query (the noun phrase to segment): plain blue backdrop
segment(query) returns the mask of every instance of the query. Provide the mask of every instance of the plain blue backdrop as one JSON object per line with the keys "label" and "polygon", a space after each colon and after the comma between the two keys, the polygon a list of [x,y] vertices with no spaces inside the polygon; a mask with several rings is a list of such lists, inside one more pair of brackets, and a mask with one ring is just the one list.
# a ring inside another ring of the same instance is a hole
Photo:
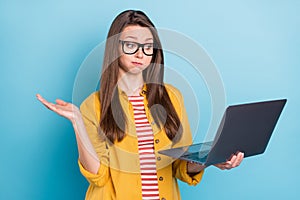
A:
{"label": "plain blue backdrop", "polygon": [[[88,185],[79,172],[77,164],[77,147],[71,124],[66,120],[45,109],[35,98],[35,93],[40,93],[53,102],[57,97],[71,102],[75,78],[80,67],[87,55],[99,44],[105,40],[109,26],[116,15],[126,9],[141,9],[148,14],[157,27],[176,30],[190,37],[205,49],[216,65],[224,84],[228,104],[285,97],[288,101],[264,155],[245,159],[241,166],[230,171],[222,171],[212,167],[208,168],[200,184],[194,187],[180,183],[181,191],[183,199],[300,199],[299,184],[300,152],[299,112],[300,38],[300,1],[233,1],[200,1],[196,0],[186,1],[99,1],[94,0],[80,1],[63,0],[59,1],[28,1],[0,0],[0,56],[1,120],[0,199],[83,199]],[[172,55],[166,55],[166,62],[173,63]],[[207,122],[210,114],[206,113],[208,117],[202,117]],[[188,113],[193,109],[187,106]]]}

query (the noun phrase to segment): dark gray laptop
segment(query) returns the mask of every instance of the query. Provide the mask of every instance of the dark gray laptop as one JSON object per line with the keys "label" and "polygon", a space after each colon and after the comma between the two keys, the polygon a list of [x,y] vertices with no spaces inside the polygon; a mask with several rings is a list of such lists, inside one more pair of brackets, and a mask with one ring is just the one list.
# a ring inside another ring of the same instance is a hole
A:
{"label": "dark gray laptop", "polygon": [[214,141],[195,144],[188,146],[159,151],[159,153],[175,158],[196,162],[207,166],[218,163],[224,162],[231,157],[232,154],[238,151],[244,152],[244,156],[247,157],[262,154],[265,150],[268,144],[270,138],[282,111],[286,103],[287,99],[276,100],[259,102],[228,106],[224,114],[216,134]]}

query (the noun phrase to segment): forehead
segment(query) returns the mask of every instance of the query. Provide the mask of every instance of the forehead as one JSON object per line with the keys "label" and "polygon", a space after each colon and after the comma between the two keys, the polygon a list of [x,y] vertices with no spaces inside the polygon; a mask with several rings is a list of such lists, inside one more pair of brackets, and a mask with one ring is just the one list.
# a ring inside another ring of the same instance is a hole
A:
{"label": "forehead", "polygon": [[148,40],[153,39],[152,33],[151,33],[150,29],[146,27],[142,27],[138,25],[130,25],[126,27],[125,27],[121,33],[120,39],[130,39],[143,42]]}

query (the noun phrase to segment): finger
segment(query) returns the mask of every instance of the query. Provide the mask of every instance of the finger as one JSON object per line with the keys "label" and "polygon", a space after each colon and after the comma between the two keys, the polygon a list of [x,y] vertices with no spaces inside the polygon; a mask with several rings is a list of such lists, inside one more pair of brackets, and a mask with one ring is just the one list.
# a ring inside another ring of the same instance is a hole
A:
{"label": "finger", "polygon": [[38,100],[45,105],[49,105],[52,103],[49,102],[40,95],[38,93],[37,98]]}
{"label": "finger", "polygon": [[230,159],[231,160],[229,160],[224,163],[223,162],[224,168],[228,170],[233,168],[233,163],[234,163],[236,159],[236,155],[232,155]]}
{"label": "finger", "polygon": [[220,169],[224,170],[228,170],[229,169],[229,165],[226,163],[224,163],[220,165]]}
{"label": "finger", "polygon": [[230,158],[231,163],[234,163],[236,161],[237,157],[237,155],[233,155],[231,159]]}
{"label": "finger", "polygon": [[54,104],[50,102],[49,102],[40,95],[38,93],[37,97],[40,102],[46,107],[51,110],[61,115],[62,112],[61,111],[63,110],[61,106]]}
{"label": "finger", "polygon": [[226,165],[229,167],[227,168],[232,168],[233,163],[235,163],[237,156],[236,155],[232,155],[231,159],[226,162]]}
{"label": "finger", "polygon": [[56,99],[56,103],[63,106],[66,106],[68,103],[60,99]]}
{"label": "finger", "polygon": [[237,154],[237,157],[235,163],[233,164],[235,168],[236,167],[239,166],[242,161],[244,157],[244,153],[240,152]]}
{"label": "finger", "polygon": [[36,95],[39,101],[46,107],[50,110],[51,110],[56,113],[68,119],[72,119],[70,118],[74,117],[73,108],[72,106],[66,106],[66,105],[70,104],[61,100],[56,100],[58,104],[51,103],[44,99],[41,95],[38,94]]}
{"label": "finger", "polygon": [[38,100],[42,102],[42,103],[46,101],[40,94],[37,94],[36,96]]}
{"label": "finger", "polygon": [[238,152],[236,156],[235,155],[235,160],[232,160],[232,168],[239,166],[244,156],[245,155],[241,152]]}
{"label": "finger", "polygon": [[49,102],[40,95],[38,93],[37,98],[41,103],[42,103],[48,108],[50,108],[48,109],[54,108],[55,105],[54,104]]}
{"label": "finger", "polygon": [[238,156],[232,164],[232,168],[239,166],[239,162],[240,163],[238,158]]}
{"label": "finger", "polygon": [[225,164],[221,163],[213,165],[222,170],[225,170]]}
{"label": "finger", "polygon": [[70,112],[67,108],[66,110],[65,106],[62,106],[55,104],[50,103],[50,106],[48,108],[58,114],[69,119],[70,117],[71,115],[72,117],[72,112]]}
{"label": "finger", "polygon": [[217,167],[222,170],[230,170],[232,168],[232,164],[231,161],[227,161],[227,162],[216,164],[214,165]]}
{"label": "finger", "polygon": [[228,170],[232,169],[232,163],[229,161],[225,163],[227,164],[224,165],[224,168]]}
{"label": "finger", "polygon": [[51,103],[46,101],[47,102],[42,102],[47,108],[53,111],[57,112],[57,108],[55,104]]}

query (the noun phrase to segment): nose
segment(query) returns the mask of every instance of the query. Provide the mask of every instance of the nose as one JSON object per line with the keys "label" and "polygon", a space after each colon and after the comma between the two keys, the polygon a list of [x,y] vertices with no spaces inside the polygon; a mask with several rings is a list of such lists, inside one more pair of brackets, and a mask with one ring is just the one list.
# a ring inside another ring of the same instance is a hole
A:
{"label": "nose", "polygon": [[143,52],[142,47],[139,47],[138,50],[135,55],[137,56],[135,57],[142,58],[143,56]]}

